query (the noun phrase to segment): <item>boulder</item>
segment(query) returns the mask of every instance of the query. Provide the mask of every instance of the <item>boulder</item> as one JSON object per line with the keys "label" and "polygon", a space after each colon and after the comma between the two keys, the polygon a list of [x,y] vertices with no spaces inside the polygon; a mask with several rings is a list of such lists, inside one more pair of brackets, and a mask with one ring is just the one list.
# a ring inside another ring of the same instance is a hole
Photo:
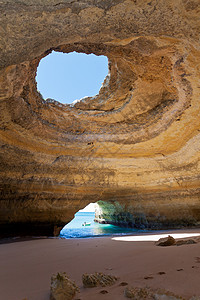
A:
{"label": "boulder", "polygon": [[52,276],[51,279],[51,285],[50,300],[72,300],[76,294],[79,290],[76,284],[71,280],[69,278],[64,271],[63,273],[58,273]]}
{"label": "boulder", "polygon": [[175,245],[176,241],[172,236],[168,235],[168,237],[162,238],[159,239],[156,243],[157,246],[168,246]]}
{"label": "boulder", "polygon": [[182,239],[176,240],[176,245],[178,246],[186,244],[195,244],[198,242],[194,239],[189,238],[187,239]]}
{"label": "boulder", "polygon": [[200,238],[199,236],[195,237],[179,239],[174,239],[172,236],[168,235],[168,237],[159,239],[155,244],[158,246],[167,246],[176,245],[178,246],[188,244],[195,244],[199,242],[200,242]]}
{"label": "boulder", "polygon": [[114,275],[109,275],[101,273],[97,273],[97,272],[93,274],[88,274],[86,273],[82,275],[82,280],[84,287],[89,288],[94,287],[101,286],[103,287],[112,285],[117,281],[117,277],[113,276]]}

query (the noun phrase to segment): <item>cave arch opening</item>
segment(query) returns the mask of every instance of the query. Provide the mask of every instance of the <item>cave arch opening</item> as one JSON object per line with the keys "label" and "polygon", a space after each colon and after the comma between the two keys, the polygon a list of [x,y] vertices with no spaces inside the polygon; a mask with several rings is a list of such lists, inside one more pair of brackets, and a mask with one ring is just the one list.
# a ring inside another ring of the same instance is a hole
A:
{"label": "cave arch opening", "polygon": [[102,217],[104,217],[101,206],[98,204],[102,204],[102,201],[100,201],[95,203],[91,203],[84,208],[75,213],[73,220],[64,226],[60,233],[60,237],[65,238],[83,238],[103,236],[109,236],[123,234],[129,234],[135,231],[133,228],[123,227],[125,226],[118,226],[111,223],[113,222],[108,222]]}
{"label": "cave arch opening", "polygon": [[81,99],[88,97],[93,97],[98,94],[101,87],[108,73],[108,59],[106,56],[98,55],[73,52],[67,53],[52,51],[51,53],[43,58],[38,65],[36,78],[37,88],[44,100],[52,99],[64,104],[70,104],[75,103]]}
{"label": "cave arch opening", "polygon": [[99,208],[97,203],[90,203],[84,208],[75,213],[74,218],[67,224],[66,224],[60,232],[60,236],[66,238],[75,238],[88,237],[92,235],[93,235],[93,230],[95,223],[95,210]]}

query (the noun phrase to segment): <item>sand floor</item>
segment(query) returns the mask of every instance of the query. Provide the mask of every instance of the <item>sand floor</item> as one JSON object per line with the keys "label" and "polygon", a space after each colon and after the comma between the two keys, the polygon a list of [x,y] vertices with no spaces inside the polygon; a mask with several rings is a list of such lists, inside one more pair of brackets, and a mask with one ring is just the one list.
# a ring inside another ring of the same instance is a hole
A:
{"label": "sand floor", "polygon": [[[80,288],[80,292],[74,299],[89,300],[125,300],[124,291],[125,287],[120,285],[121,282],[126,282],[131,286],[149,286],[155,288],[162,288],[180,295],[188,299],[193,295],[200,296],[200,243],[196,244],[188,245],[164,247],[157,247],[153,241],[120,241],[112,240],[112,236],[102,238],[80,239],[62,240],[64,239],[36,239],[11,243],[0,244],[0,300],[21,300],[26,298],[29,300],[48,300],[50,292],[50,279],[52,274],[62,271],[66,272],[70,278],[74,280]],[[86,289],[82,287],[81,275],[86,272],[89,273],[98,272],[102,272],[120,277],[116,284],[110,287]],[[184,230],[184,232],[198,232],[200,235],[200,230]],[[99,292],[104,289],[108,290],[107,295]],[[158,274],[162,271],[162,275]]]}

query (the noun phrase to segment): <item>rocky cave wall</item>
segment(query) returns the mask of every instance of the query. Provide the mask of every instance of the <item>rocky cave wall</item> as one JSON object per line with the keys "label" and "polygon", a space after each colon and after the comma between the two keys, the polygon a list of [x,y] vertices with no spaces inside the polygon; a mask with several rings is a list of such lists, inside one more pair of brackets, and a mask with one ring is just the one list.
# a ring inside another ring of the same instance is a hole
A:
{"label": "rocky cave wall", "polygon": [[[200,0],[113,0],[109,1],[95,0],[69,1],[49,0],[45,1],[37,0],[1,0],[0,5],[0,180],[0,220],[1,236],[12,232],[51,234],[55,225],[60,226],[70,221],[76,212],[91,202],[100,201],[108,219],[119,211],[133,217],[135,226],[153,228],[155,224],[160,228],[200,225],[200,167],[199,163],[200,133]],[[87,98],[72,106],[62,104],[53,100],[44,101],[37,89],[35,77],[39,61],[53,50],[67,53],[74,51],[108,56],[109,62],[109,73],[98,95],[92,98]]]}

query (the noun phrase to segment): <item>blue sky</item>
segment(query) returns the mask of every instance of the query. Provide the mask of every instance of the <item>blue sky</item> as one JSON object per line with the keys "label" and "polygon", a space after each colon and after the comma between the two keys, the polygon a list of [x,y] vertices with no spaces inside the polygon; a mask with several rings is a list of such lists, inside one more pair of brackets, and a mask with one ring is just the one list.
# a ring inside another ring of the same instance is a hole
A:
{"label": "blue sky", "polygon": [[40,92],[44,99],[51,98],[56,100],[62,103],[71,103],[75,100],[80,99],[86,96],[93,96],[97,94],[105,78],[108,73],[108,61],[107,57],[103,56],[97,56],[93,54],[88,55],[81,53],[72,52],[68,54],[64,54],[59,52],[54,52],[53,52],[41,60],[38,67],[36,79],[37,83],[37,88]]}
{"label": "blue sky", "polygon": [[98,204],[96,203],[92,203],[88,204],[84,209],[79,210],[79,212],[95,212],[95,208],[99,207],[98,206]]}

